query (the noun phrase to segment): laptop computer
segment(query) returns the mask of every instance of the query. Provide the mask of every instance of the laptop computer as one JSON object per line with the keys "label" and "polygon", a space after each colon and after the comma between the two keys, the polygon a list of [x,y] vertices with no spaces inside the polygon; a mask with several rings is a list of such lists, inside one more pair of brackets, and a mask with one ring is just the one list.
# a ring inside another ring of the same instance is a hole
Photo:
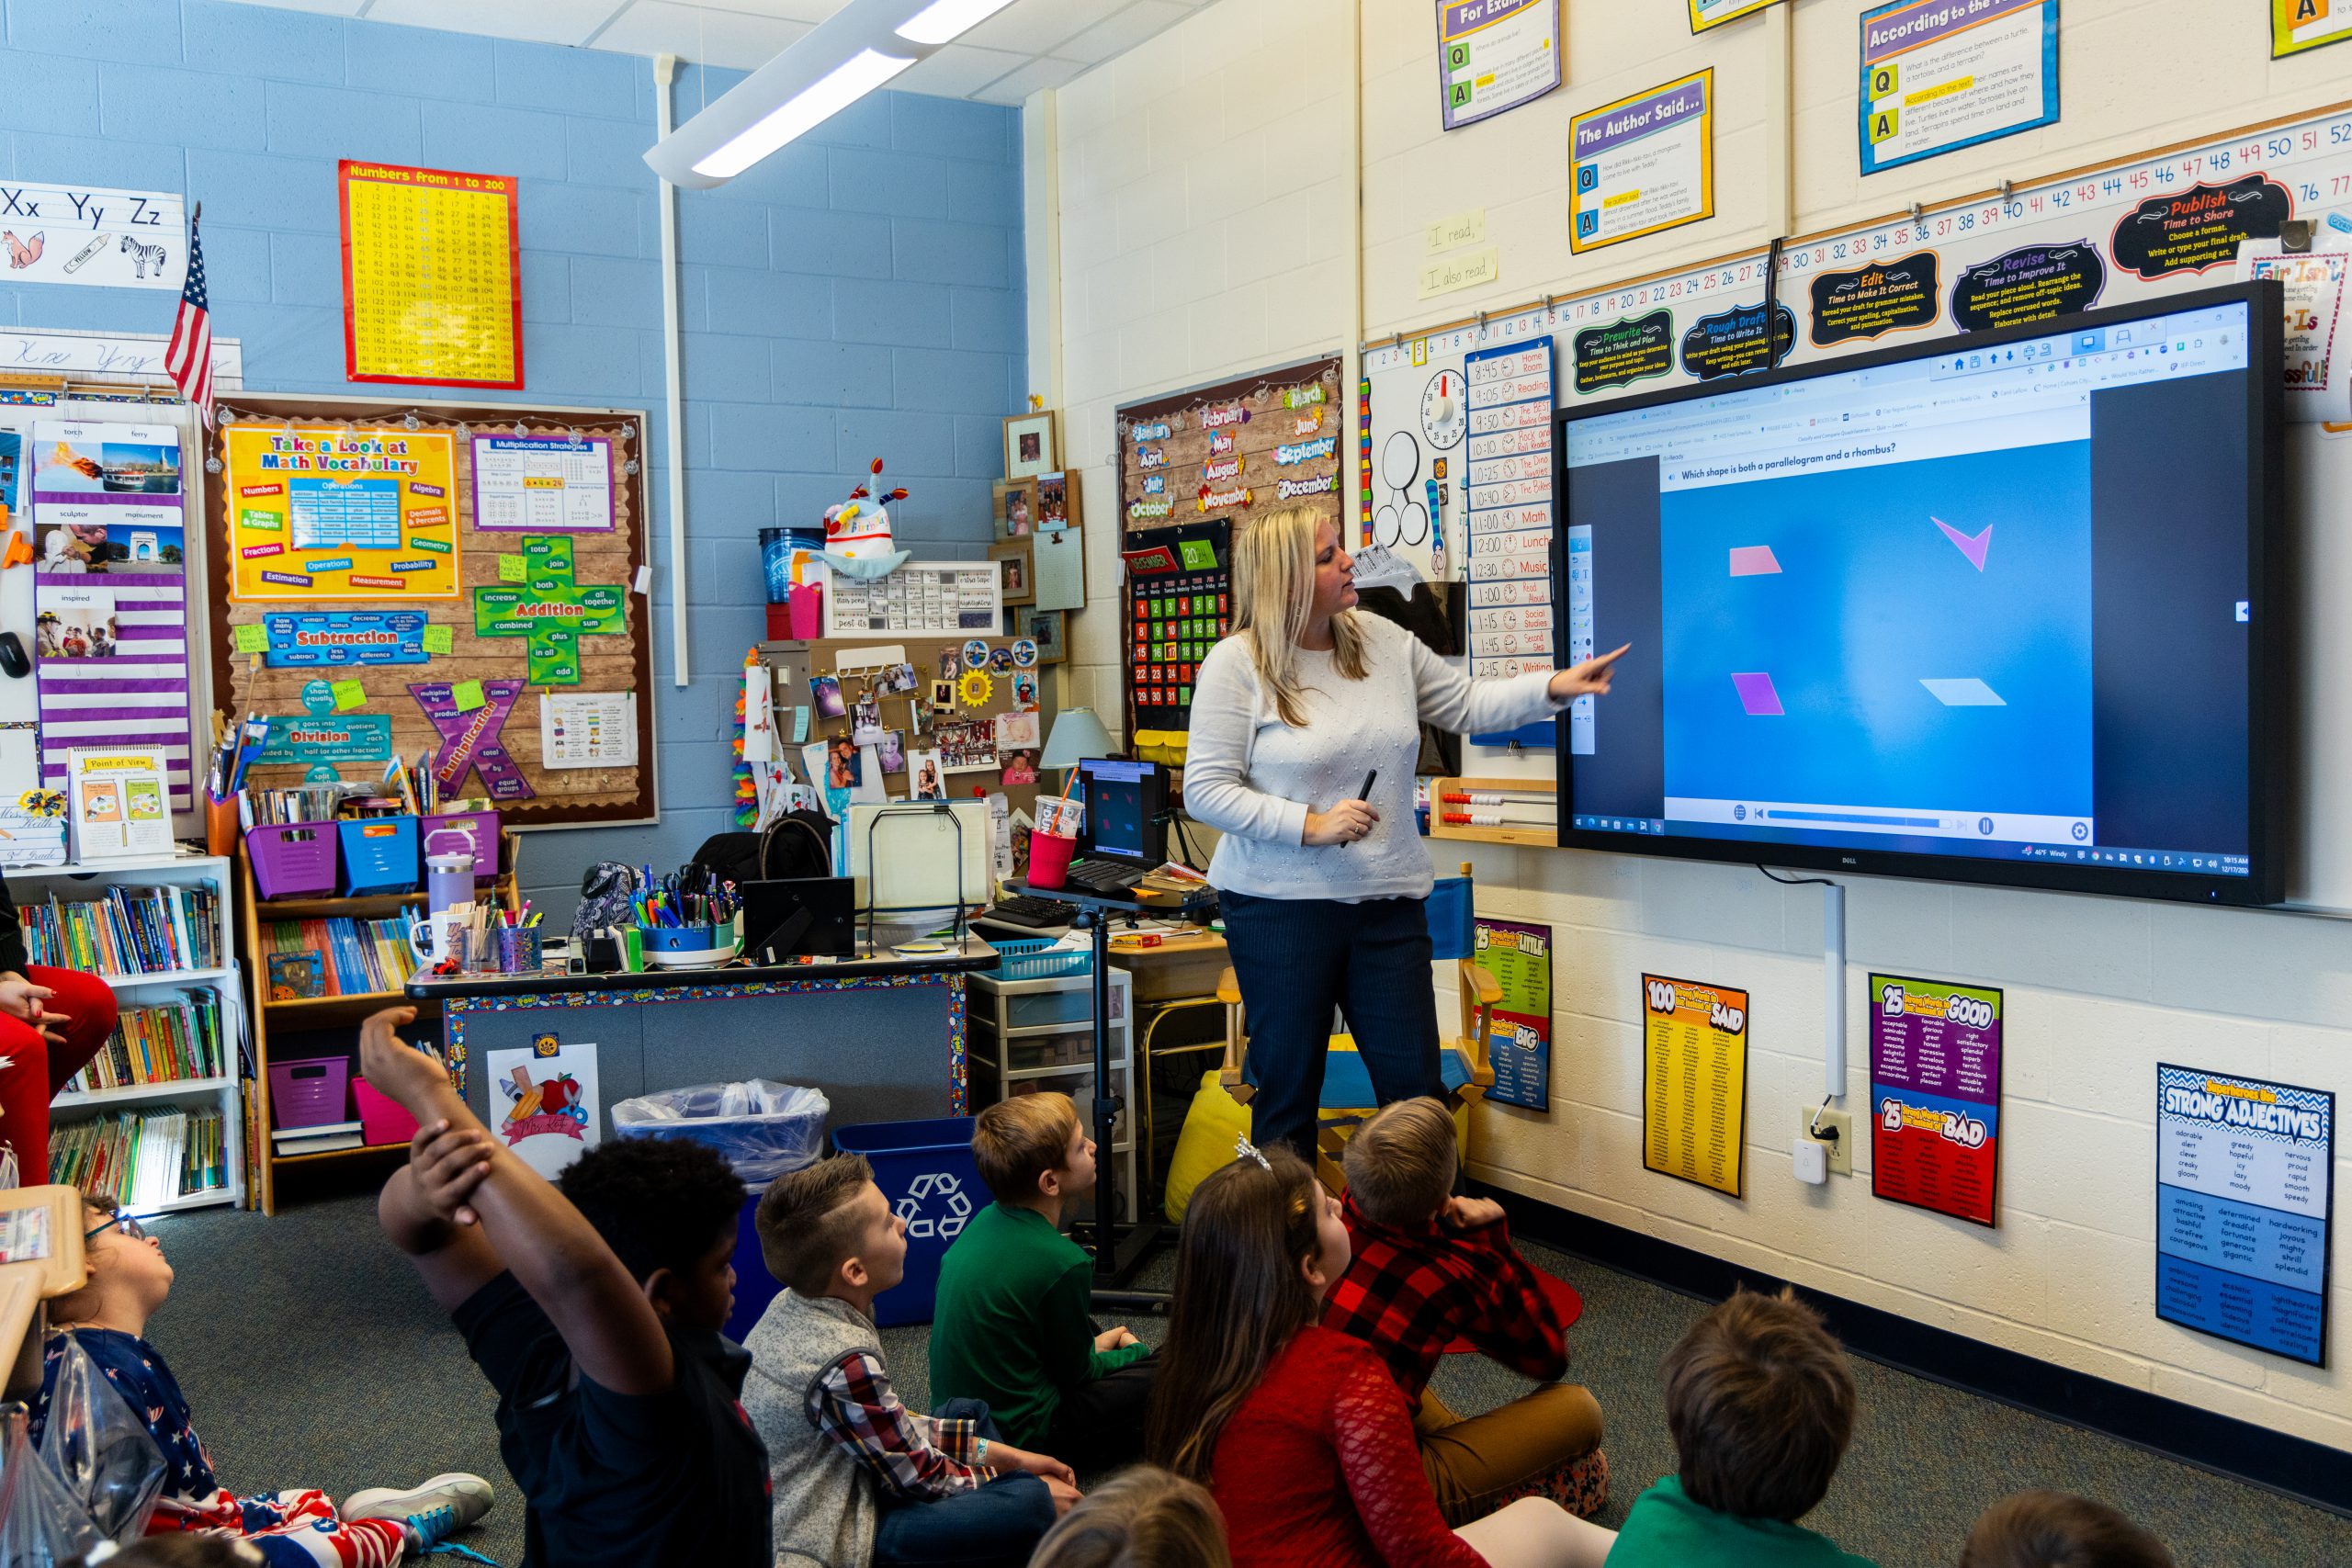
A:
{"label": "laptop computer", "polygon": [[1076,859],[1068,872],[1069,886],[1100,897],[1129,897],[1134,885],[1166,861],[1169,780],[1165,770],[1157,762],[1091,758],[1080,762],[1084,817]]}
{"label": "laptop computer", "polygon": [[846,876],[753,881],[743,886],[745,949],[748,961],[759,964],[776,964],[795,956],[852,957],[855,953],[854,880]]}

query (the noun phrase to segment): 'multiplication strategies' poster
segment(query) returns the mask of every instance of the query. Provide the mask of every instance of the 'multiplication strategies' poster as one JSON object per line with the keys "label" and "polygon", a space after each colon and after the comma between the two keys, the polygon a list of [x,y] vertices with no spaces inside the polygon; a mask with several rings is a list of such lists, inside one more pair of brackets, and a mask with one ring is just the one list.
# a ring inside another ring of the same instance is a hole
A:
{"label": "'multiplication strategies' poster", "polygon": [[2334,1095],[2324,1091],[2160,1064],[2158,1088],[2156,1312],[2159,1318],[2316,1366],[2325,1364],[2332,1210]]}

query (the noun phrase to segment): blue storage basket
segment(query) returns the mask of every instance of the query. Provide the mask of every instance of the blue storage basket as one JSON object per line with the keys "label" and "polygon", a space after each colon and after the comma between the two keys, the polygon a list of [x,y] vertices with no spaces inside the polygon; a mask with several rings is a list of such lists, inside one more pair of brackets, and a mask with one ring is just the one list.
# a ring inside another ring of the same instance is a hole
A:
{"label": "blue storage basket", "polygon": [[352,897],[413,891],[420,885],[419,819],[411,815],[343,821],[337,824],[341,842],[345,894]]}
{"label": "blue storage basket", "polygon": [[877,1326],[888,1327],[931,1322],[933,1314],[937,1284],[944,1254],[973,1215],[991,1201],[971,1153],[972,1121],[968,1118],[939,1118],[907,1122],[861,1124],[836,1129],[833,1141],[841,1153],[865,1155],[894,1213],[908,1221],[908,1250],[902,1281],[876,1297],[873,1313]]}
{"label": "blue storage basket", "polygon": [[1054,939],[992,940],[991,944],[1000,955],[1000,965],[996,978],[1006,981],[1058,978],[1091,973],[1091,950],[1057,950]]}

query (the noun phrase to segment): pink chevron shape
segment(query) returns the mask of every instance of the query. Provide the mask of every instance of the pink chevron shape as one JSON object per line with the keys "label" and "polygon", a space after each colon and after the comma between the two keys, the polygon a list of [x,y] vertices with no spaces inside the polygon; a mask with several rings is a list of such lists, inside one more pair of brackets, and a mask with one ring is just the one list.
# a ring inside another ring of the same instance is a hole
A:
{"label": "pink chevron shape", "polygon": [[1729,574],[1735,578],[1754,575],[1779,574],[1782,570],[1770,546],[1732,547],[1729,551]]}
{"label": "pink chevron shape", "polygon": [[1785,711],[1769,672],[1735,672],[1731,676],[1745,712],[1748,716],[1784,716]]}
{"label": "pink chevron shape", "polygon": [[1984,570],[1993,525],[1987,524],[1983,530],[1973,537],[1931,515],[1930,520],[1971,562],[1980,573]]}

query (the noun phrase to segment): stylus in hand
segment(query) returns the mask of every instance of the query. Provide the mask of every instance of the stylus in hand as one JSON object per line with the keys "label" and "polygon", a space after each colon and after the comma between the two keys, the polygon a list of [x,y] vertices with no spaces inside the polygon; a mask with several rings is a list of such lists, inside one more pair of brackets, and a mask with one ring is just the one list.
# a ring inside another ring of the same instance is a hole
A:
{"label": "stylus in hand", "polygon": [[[1368,772],[1357,797],[1369,804],[1369,797],[1377,777],[1376,768]],[[1340,846],[1344,849],[1351,847],[1355,840],[1347,840]]]}

